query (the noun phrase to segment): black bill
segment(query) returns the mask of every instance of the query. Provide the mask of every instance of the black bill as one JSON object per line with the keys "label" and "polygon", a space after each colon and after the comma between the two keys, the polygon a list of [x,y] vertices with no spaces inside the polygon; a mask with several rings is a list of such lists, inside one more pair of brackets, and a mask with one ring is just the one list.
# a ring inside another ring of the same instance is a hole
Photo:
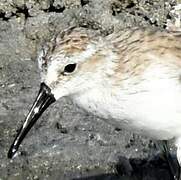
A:
{"label": "black bill", "polygon": [[37,97],[26,118],[24,123],[17,134],[15,139],[10,148],[8,152],[8,158],[12,158],[14,156],[18,149],[21,143],[25,137],[26,135],[38,119],[42,114],[49,106],[51,104],[56,101],[52,93],[51,94],[51,90],[45,83],[41,83],[39,92]]}

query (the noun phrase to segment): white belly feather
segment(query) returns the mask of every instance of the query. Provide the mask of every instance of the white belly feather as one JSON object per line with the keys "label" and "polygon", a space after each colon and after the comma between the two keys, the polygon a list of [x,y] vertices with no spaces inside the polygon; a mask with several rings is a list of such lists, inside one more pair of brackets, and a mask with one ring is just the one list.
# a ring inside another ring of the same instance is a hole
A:
{"label": "white belly feather", "polygon": [[[95,88],[84,93],[74,99],[77,104],[85,109],[90,112],[98,116],[103,118],[110,123],[119,126],[124,127],[153,138],[158,139],[168,139],[181,136],[181,86],[178,74],[173,76],[169,73],[169,77],[159,69],[156,74],[152,71],[150,74],[149,70],[145,77],[147,76],[152,78],[147,78],[141,82],[133,86],[129,86],[129,85],[125,88],[119,90],[115,90],[104,87],[100,88]],[[125,82],[126,85],[130,83]]]}

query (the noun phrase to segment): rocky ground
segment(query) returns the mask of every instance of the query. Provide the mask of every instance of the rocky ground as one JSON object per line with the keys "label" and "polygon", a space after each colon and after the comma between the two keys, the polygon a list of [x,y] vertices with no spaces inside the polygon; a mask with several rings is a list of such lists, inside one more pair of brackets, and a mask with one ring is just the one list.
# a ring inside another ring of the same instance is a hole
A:
{"label": "rocky ground", "polygon": [[[12,160],[7,159],[7,152],[17,131],[24,119],[36,95],[39,88],[40,79],[36,59],[37,51],[42,43],[50,39],[53,34],[66,28],[72,26],[83,26],[108,35],[116,29],[134,26],[153,26],[160,28],[173,29],[180,26],[179,13],[179,8],[175,9],[174,7],[181,2],[172,0],[70,0],[0,0],[0,163],[0,180],[23,180],[27,179],[34,180],[42,179],[55,180],[78,179],[92,180],[99,179],[104,180],[121,179],[125,180],[134,179],[154,180],[159,179],[167,180],[171,178],[165,162],[159,159],[148,161],[148,157],[152,156],[156,151],[154,143],[150,140],[112,126],[74,106],[69,99],[62,99],[51,107],[42,117],[26,138],[20,148],[21,154]],[[118,170],[120,177],[116,174]]]}

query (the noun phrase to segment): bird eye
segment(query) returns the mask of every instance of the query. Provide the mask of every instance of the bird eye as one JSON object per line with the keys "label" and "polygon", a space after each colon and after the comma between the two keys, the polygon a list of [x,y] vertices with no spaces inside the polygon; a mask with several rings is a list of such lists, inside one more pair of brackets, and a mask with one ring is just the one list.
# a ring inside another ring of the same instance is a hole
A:
{"label": "bird eye", "polygon": [[64,69],[64,73],[71,73],[75,70],[76,66],[75,62],[74,64],[70,64],[66,65]]}

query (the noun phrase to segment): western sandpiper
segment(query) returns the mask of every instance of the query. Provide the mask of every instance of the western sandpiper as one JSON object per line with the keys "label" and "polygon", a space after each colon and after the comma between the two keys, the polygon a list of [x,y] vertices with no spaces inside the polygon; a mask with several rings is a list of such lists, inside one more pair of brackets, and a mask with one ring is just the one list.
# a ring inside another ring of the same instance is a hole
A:
{"label": "western sandpiper", "polygon": [[[177,147],[177,154],[178,160],[181,164],[181,33],[176,33],[157,30],[138,28],[133,28],[115,32],[107,36],[96,36],[88,32],[85,28],[71,28],[57,35],[49,45],[45,45],[42,49],[38,57],[38,61],[42,79],[41,87],[38,95],[22,127],[16,137],[8,153],[8,157],[13,157],[25,136],[36,121],[47,107],[52,103],[62,97],[69,96],[79,106],[112,124],[118,126],[125,128],[140,134],[145,135],[157,140],[166,140],[175,138],[175,144]],[[168,157],[172,171],[174,174],[172,163]]]}

